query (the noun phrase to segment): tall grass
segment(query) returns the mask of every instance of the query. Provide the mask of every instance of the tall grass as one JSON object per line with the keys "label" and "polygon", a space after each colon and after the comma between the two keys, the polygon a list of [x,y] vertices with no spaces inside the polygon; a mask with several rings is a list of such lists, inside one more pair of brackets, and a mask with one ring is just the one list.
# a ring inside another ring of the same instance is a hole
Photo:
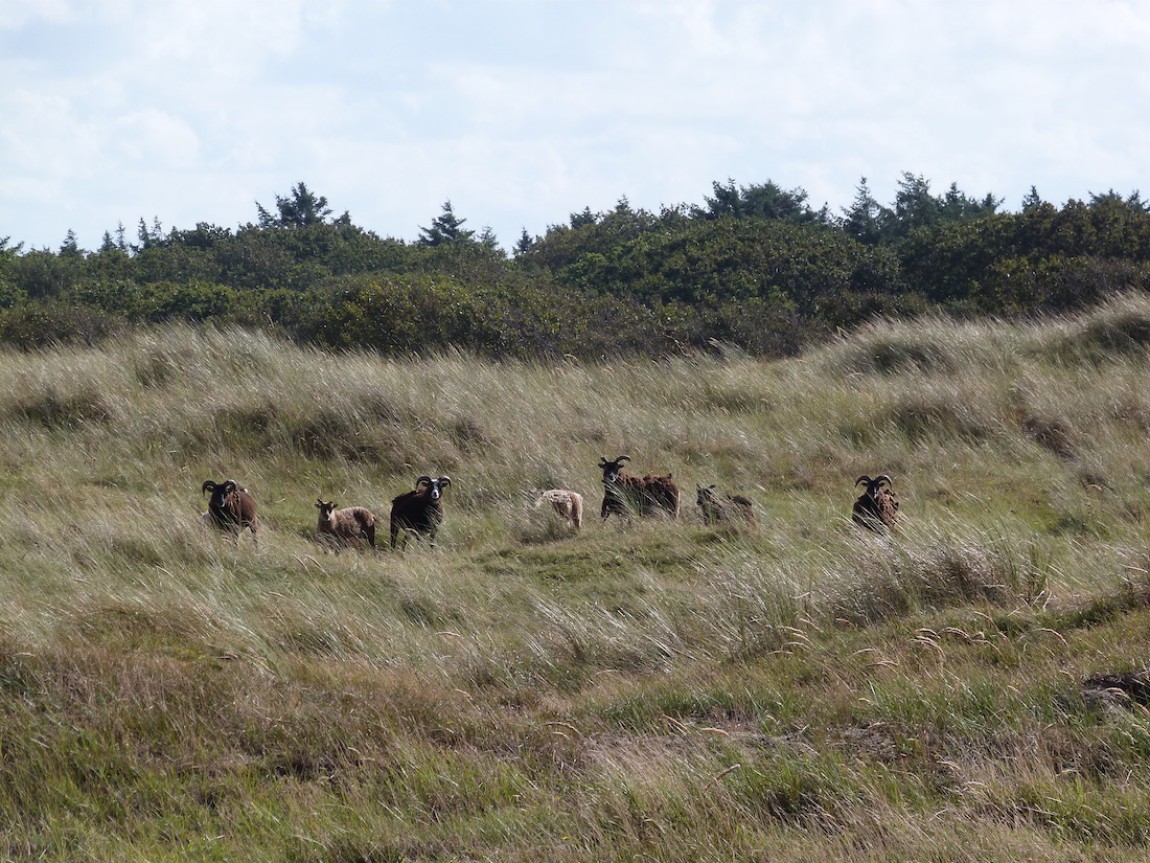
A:
{"label": "tall grass", "polygon": [[[1145,447],[1148,301],[1131,296],[1086,315],[1023,326],[938,320],[876,323],[814,355],[777,364],[730,356],[594,364],[487,363],[458,352],[405,361],[300,349],[258,333],[175,327],[138,333],[112,345],[0,354],[0,811],[0,856],[15,859],[387,860],[452,859],[1106,860],[1145,852],[1150,732],[1142,712],[1082,691],[1087,676],[1138,670],[1150,646]],[[452,476],[439,548],[332,555],[314,540],[316,497],[387,511],[388,502],[423,473]],[[682,518],[630,524],[598,520],[598,459],[622,454],[639,473],[672,471],[685,492]],[[256,493],[264,528],[235,542],[203,526],[202,480],[234,477]],[[891,536],[864,535],[848,520],[856,476],[891,474],[905,520]],[[754,498],[758,527],[708,528],[693,509],[695,483]],[[539,489],[569,486],[587,497],[587,525],[576,535],[531,506]]]}

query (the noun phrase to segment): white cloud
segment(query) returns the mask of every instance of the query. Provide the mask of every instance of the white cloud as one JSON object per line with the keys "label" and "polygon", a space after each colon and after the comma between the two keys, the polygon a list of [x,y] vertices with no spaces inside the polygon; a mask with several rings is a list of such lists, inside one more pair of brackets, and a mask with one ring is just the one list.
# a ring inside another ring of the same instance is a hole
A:
{"label": "white cloud", "polygon": [[203,0],[199,2],[0,0],[0,235],[55,246],[70,226],[91,246],[103,230],[154,215],[180,228],[204,220],[227,226],[254,219],[254,200],[269,202],[301,179],[366,228],[411,239],[449,197],[474,227],[489,224],[510,244],[524,225],[534,234],[586,206],[607,210],[623,194],[636,206],[701,202],[712,181],[765,182],[808,189],[813,204],[847,205],[864,174],[879,199],[891,197],[902,170],[924,175],[939,192],[953,181],[971,195],[994,191],[1014,207],[1031,184],[1055,202],[1110,187],[1129,192],[1145,181],[1141,144],[1148,136],[1140,109],[1150,98],[1150,72],[1139,56],[1150,28],[1140,2],[861,0],[664,0],[634,3],[467,0],[467,4],[393,4],[291,0]]}

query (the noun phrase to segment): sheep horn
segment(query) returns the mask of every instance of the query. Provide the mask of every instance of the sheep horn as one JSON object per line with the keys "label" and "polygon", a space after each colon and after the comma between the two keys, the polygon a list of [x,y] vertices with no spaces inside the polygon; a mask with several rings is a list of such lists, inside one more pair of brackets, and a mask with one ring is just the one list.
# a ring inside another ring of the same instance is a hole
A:
{"label": "sheep horn", "polygon": [[215,482],[211,480],[205,480],[202,486],[202,494],[204,494],[215,490],[216,486]]}
{"label": "sheep horn", "polygon": [[869,475],[861,475],[856,481],[855,485],[857,486],[865,483],[865,484],[869,485],[872,481]]}
{"label": "sheep horn", "polygon": [[892,485],[892,481],[890,477],[886,473],[878,476],[874,479],[874,483],[878,486],[884,482],[889,486]]}
{"label": "sheep horn", "polygon": [[624,455],[620,455],[616,460],[616,462],[630,461],[631,460],[629,456]]}
{"label": "sheep horn", "polygon": [[423,484],[431,485],[431,480],[430,476],[424,475],[417,478],[415,485],[416,489],[420,488]]}
{"label": "sheep horn", "polygon": [[601,469],[605,468],[610,464],[606,461],[605,457],[601,457],[599,461],[598,467]]}
{"label": "sheep horn", "polygon": [[441,476],[437,479],[441,487],[447,487],[451,485],[451,481],[450,477],[445,476]]}

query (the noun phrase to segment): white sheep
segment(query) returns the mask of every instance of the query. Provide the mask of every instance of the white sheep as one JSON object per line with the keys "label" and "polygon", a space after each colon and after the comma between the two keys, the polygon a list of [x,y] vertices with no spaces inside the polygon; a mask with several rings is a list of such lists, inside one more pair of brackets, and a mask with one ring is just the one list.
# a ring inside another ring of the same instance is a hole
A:
{"label": "white sheep", "polygon": [[548,503],[555,513],[575,530],[581,529],[583,517],[583,496],[577,492],[565,489],[552,489],[542,492],[534,504],[537,509]]}

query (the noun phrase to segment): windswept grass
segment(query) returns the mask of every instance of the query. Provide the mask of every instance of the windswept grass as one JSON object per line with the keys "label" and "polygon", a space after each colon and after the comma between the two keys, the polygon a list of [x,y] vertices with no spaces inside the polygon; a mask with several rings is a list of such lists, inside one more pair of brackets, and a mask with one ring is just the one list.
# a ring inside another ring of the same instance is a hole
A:
{"label": "windswept grass", "polygon": [[[590,364],[487,363],[457,352],[406,361],[304,350],[256,333],[175,327],[136,334],[98,348],[0,354],[0,857],[51,860],[716,860],[1105,860],[1144,857],[1150,838],[1150,725],[1134,688],[1150,651],[1150,469],[1146,468],[1148,300],[1130,296],[1085,315],[1022,326],[937,320],[876,323],[814,355],[776,364],[734,356]],[[385,522],[389,500],[424,474],[452,476],[439,548],[331,554],[314,540],[316,497],[373,508]],[[597,460],[626,453],[636,473],[672,471],[685,493],[680,521],[600,522]],[[236,542],[202,525],[202,480],[235,477],[257,495],[263,530]],[[859,474],[891,474],[905,520],[889,537],[861,533],[848,519]],[[712,484],[755,500],[758,527],[708,528],[694,510],[694,486]],[[548,487],[572,487],[586,498],[585,528],[577,534],[531,504]]]}

